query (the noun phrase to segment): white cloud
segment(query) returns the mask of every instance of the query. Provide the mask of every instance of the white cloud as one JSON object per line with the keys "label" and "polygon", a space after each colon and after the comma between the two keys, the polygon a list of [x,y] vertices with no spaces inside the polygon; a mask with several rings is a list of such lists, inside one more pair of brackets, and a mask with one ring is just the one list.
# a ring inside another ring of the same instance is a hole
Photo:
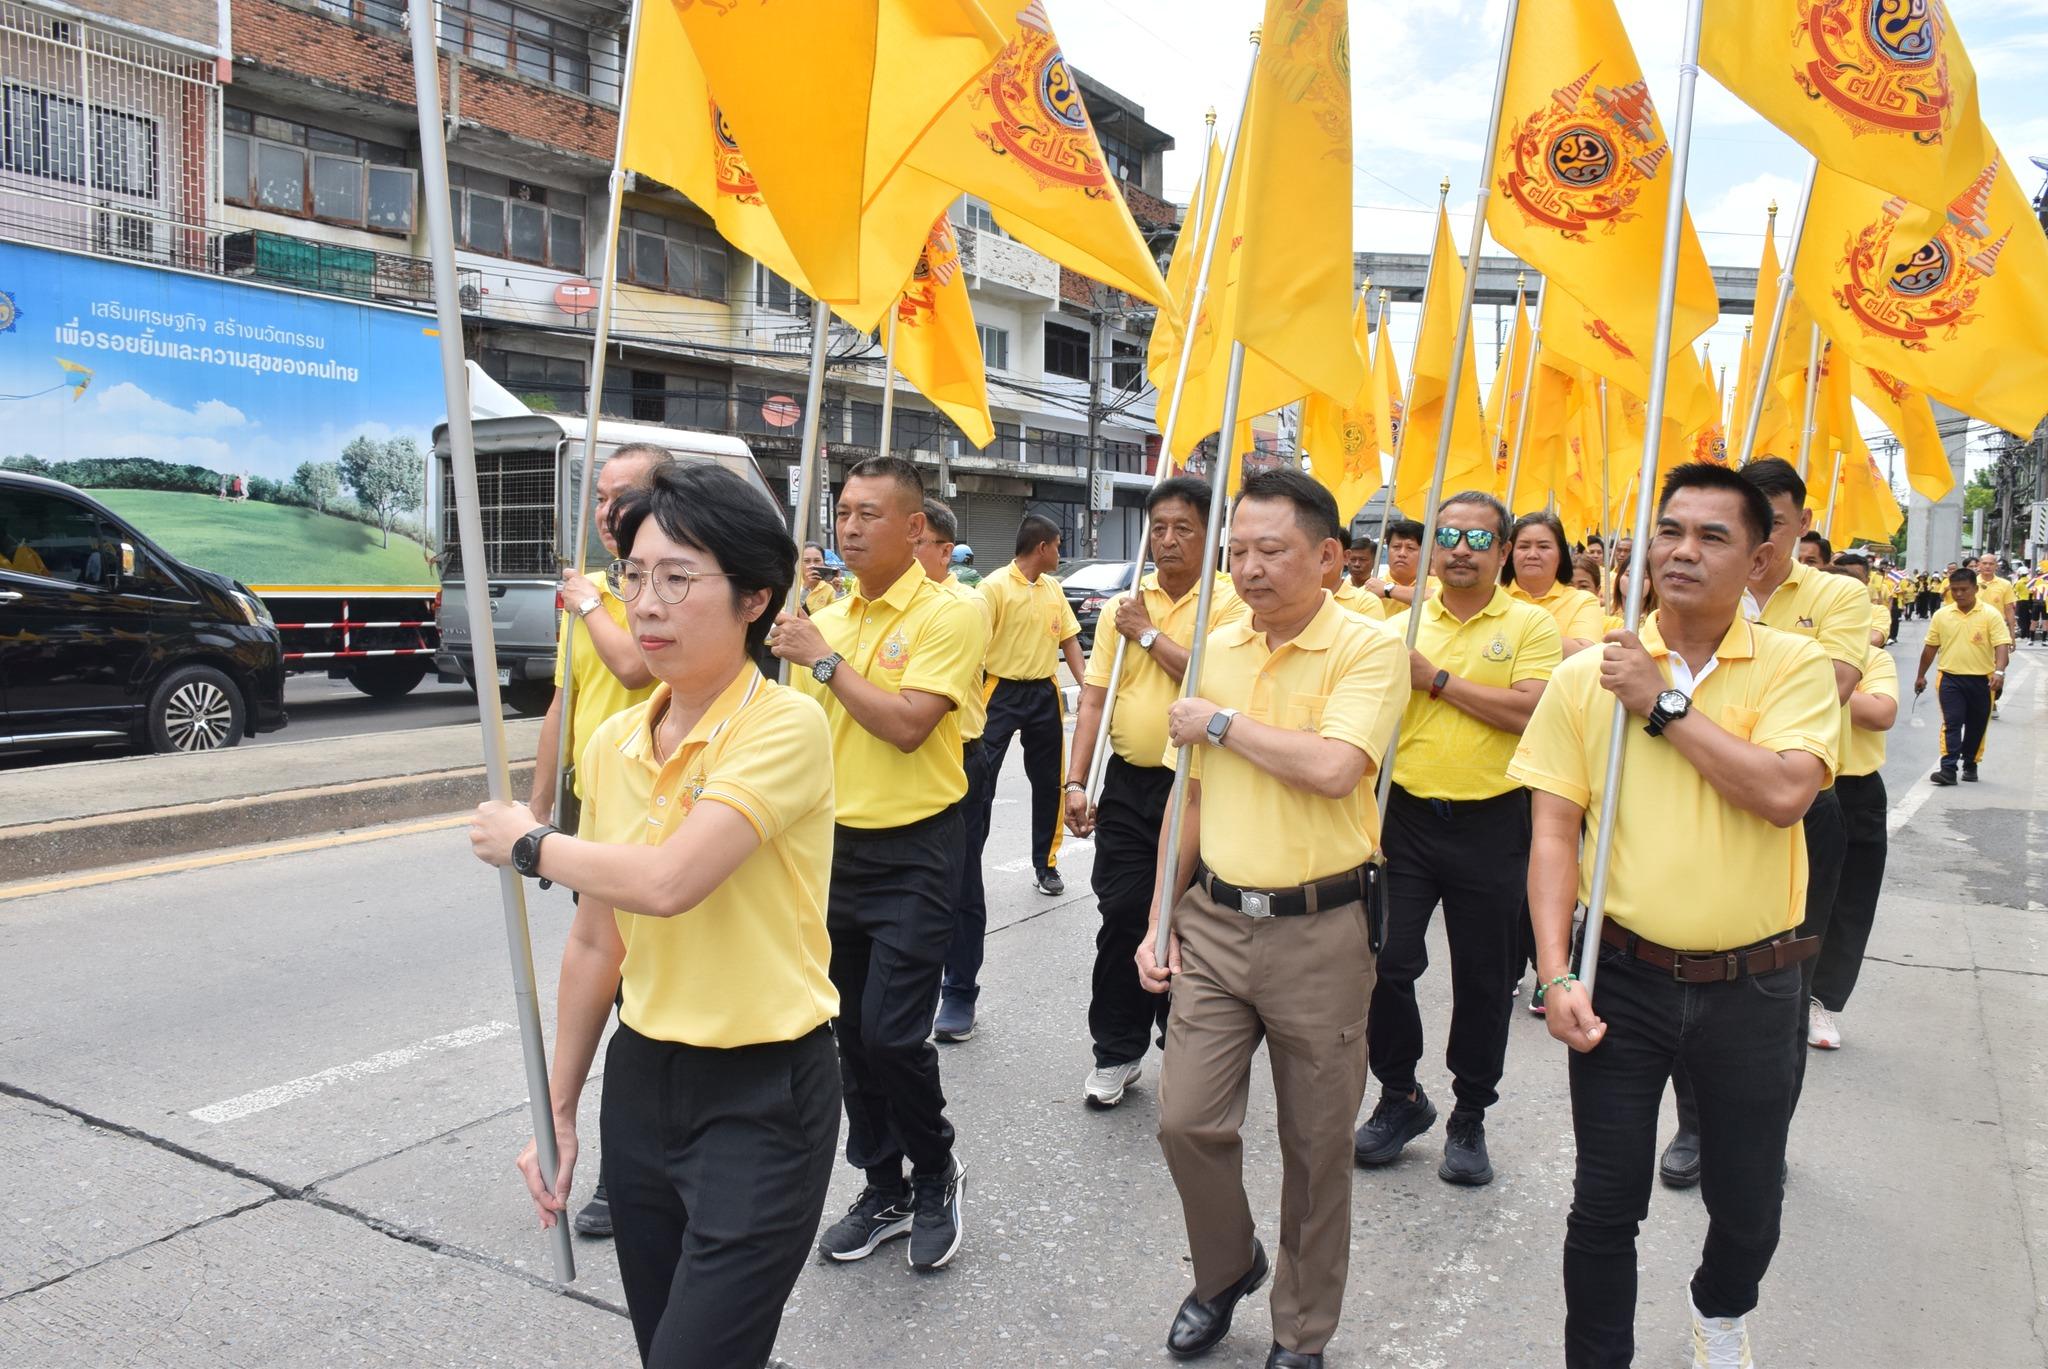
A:
{"label": "white cloud", "polygon": [[92,412],[126,425],[139,434],[176,435],[213,432],[246,426],[249,421],[239,409],[215,399],[204,400],[190,410],[156,397],[132,382],[122,381],[102,389],[90,389],[84,399]]}

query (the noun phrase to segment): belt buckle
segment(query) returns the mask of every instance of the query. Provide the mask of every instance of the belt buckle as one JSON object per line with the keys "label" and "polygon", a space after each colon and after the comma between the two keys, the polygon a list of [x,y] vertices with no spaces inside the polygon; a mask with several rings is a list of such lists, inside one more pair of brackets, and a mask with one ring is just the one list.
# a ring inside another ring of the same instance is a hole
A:
{"label": "belt buckle", "polygon": [[1245,890],[1240,893],[1240,910],[1243,915],[1253,918],[1269,918],[1273,916],[1271,895],[1264,892]]}

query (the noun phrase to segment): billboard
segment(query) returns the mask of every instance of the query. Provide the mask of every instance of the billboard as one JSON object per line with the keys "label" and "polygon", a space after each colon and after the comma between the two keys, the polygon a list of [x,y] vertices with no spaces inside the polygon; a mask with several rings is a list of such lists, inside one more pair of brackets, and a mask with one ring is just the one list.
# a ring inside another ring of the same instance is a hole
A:
{"label": "billboard", "polygon": [[425,585],[435,582],[425,505],[431,433],[445,409],[433,319],[426,315],[11,243],[0,243],[0,465],[32,470],[87,489],[179,558],[260,587]]}

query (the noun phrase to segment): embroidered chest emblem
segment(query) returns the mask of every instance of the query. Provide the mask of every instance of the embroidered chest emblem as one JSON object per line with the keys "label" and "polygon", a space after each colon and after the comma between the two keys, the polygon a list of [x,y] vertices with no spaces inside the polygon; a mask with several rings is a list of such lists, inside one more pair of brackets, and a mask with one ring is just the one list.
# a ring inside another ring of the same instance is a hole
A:
{"label": "embroidered chest emblem", "polygon": [[907,665],[910,653],[908,639],[898,630],[892,632],[883,640],[878,651],[877,660],[881,668],[892,671],[900,671]]}
{"label": "embroidered chest emblem", "polygon": [[1493,662],[1502,662],[1508,660],[1511,654],[1510,648],[1502,636],[1497,633],[1484,649],[1483,654],[1486,660]]}
{"label": "embroidered chest emblem", "polygon": [[1811,630],[1815,629],[1815,623],[1812,618],[1803,616],[1796,620],[1795,626],[1800,629]]}

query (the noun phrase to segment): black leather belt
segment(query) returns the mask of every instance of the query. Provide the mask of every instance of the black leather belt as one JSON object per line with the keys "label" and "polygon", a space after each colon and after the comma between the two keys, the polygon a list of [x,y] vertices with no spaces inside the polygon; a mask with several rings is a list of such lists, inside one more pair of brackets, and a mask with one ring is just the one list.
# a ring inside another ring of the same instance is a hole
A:
{"label": "black leather belt", "polygon": [[1600,933],[1603,943],[1615,947],[1684,983],[1728,982],[1741,977],[1763,974],[1810,959],[1820,948],[1820,937],[1800,937],[1790,931],[1746,947],[1720,952],[1682,952],[1644,939],[1609,920],[1603,920]]}
{"label": "black leather belt", "polygon": [[1358,902],[1366,897],[1370,867],[1370,862],[1345,873],[1308,884],[1275,890],[1241,888],[1220,879],[1205,866],[1197,866],[1196,882],[1214,902],[1253,918],[1301,916]]}

